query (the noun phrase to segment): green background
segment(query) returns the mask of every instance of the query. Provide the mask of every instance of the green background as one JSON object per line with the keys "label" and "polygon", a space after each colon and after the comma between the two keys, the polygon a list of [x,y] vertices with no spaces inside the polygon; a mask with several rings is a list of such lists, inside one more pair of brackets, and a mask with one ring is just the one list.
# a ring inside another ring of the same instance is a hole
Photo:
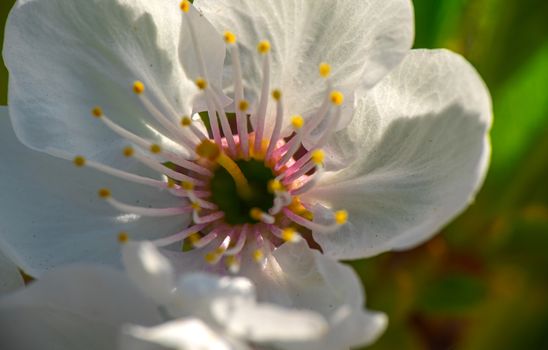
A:
{"label": "green background", "polygon": [[[353,263],[362,278],[367,291],[369,308],[386,311],[391,321],[388,330],[371,349],[548,349],[548,0],[416,0],[416,48],[449,48],[464,55],[480,72],[490,89],[494,101],[495,121],[492,133],[493,156],[490,171],[485,184],[475,203],[462,215],[433,240],[411,251],[385,254],[374,258]],[[7,73],[1,64],[0,77],[0,104],[6,104],[7,86]],[[1,29],[14,0],[2,0],[0,7]]]}

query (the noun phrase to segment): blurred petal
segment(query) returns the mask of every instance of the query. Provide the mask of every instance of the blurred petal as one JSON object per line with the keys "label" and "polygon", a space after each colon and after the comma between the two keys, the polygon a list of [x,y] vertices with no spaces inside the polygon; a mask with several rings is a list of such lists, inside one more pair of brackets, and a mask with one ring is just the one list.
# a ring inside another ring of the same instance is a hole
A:
{"label": "blurred petal", "polygon": [[133,325],[124,327],[120,340],[120,350],[163,350],[167,349],[184,350],[245,350],[249,347],[241,345],[236,347],[232,345],[220,335],[211,330],[206,324],[197,319],[178,319],[155,327],[149,328]]}
{"label": "blurred petal", "polygon": [[[231,31],[237,36],[242,64],[247,100],[257,102],[262,81],[261,60],[256,48],[259,41],[267,39],[272,43],[271,88],[280,88],[283,92],[286,117],[299,113],[307,117],[319,107],[325,97],[326,85],[319,76],[318,69],[320,63],[327,62],[333,66],[331,80],[335,88],[352,93],[358,85],[370,88],[399,63],[412,45],[413,35],[413,15],[410,0],[340,0],[335,3],[329,0],[303,0],[285,1],[263,0],[196,0],[195,4],[220,32]],[[231,62],[227,63],[226,81],[232,81],[230,72]],[[273,117],[276,109],[272,107],[268,113]]]}
{"label": "blurred petal", "polygon": [[171,301],[173,291],[175,287],[175,279],[174,272],[169,262],[157,249],[151,242],[130,242],[123,245],[122,252],[123,262],[126,271],[130,279],[148,296],[152,298],[156,303],[165,305]]}
{"label": "blurred petal", "polygon": [[490,96],[483,82],[475,70],[462,57],[445,50],[413,50],[397,69],[358,102],[359,106],[351,124],[332,139],[328,157],[350,165],[337,172],[326,173],[318,185],[307,197],[308,201],[322,203],[315,208],[316,221],[331,220],[331,214],[321,205],[349,211],[349,222],[338,231],[328,235],[314,233],[314,237],[329,257],[340,259],[364,258],[388,250],[414,246],[429,238],[469,205],[485,176],[490,153],[488,133],[492,117]]}
{"label": "blurred petal", "polygon": [[14,350],[42,349],[46,350],[103,349],[115,349],[119,327],[127,322],[148,326],[156,324],[162,320],[154,304],[138,292],[124,274],[107,268],[86,266],[73,267],[60,268],[46,275],[40,280],[32,283],[29,287],[7,296],[0,300],[0,348]]}
{"label": "blurred petal", "polygon": [[[97,192],[98,188],[108,187],[116,197],[129,204],[165,207],[181,205],[181,200],[165,192],[120,180],[88,168],[77,168],[70,162],[30,150],[18,141],[12,130],[6,108],[0,108],[0,157],[3,161],[0,206],[0,238],[3,242],[3,248],[19,267],[32,276],[38,277],[43,271],[56,266],[73,262],[98,262],[103,264],[120,265],[120,248],[116,237],[120,231],[126,231],[133,240],[154,239],[178,232],[187,225],[190,217],[183,215],[167,218],[147,218],[131,214],[120,213],[98,197]],[[148,176],[157,176],[134,163],[127,163],[133,172]]]}

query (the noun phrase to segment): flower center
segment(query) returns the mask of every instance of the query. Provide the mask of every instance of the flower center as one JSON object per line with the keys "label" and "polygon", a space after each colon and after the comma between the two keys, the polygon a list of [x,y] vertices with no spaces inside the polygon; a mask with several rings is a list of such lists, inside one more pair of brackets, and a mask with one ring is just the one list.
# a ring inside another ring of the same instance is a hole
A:
{"label": "flower center", "polygon": [[225,214],[224,221],[230,225],[255,224],[259,222],[251,216],[251,211],[256,208],[266,213],[273,206],[275,195],[268,190],[268,183],[275,178],[273,171],[262,162],[254,159],[248,160],[241,159],[234,162],[240,168],[243,175],[246,178],[251,189],[251,195],[246,197],[239,194],[235,180],[225,168],[221,167],[215,170],[209,185],[212,194],[210,200],[217,205],[219,209]]}
{"label": "flower center", "polygon": [[[160,145],[130,132],[113,121],[98,106],[92,110],[92,115],[132,145],[123,149],[123,155],[132,158],[162,175],[162,180],[145,177],[88,160],[81,156],[74,157],[74,164],[79,167],[88,166],[128,181],[162,189],[181,199],[181,205],[169,208],[155,208],[134,206],[117,200],[108,189],[100,189],[98,195],[119,211],[135,215],[159,217],[192,214],[192,224],[175,233],[169,233],[154,242],[157,246],[181,245],[184,250],[190,248],[207,249],[204,259],[213,265],[223,261],[232,272],[238,271],[243,253],[251,251],[253,260],[262,263],[271,250],[286,242],[299,241],[303,235],[312,240],[310,233],[330,233],[348,220],[346,210],[333,211],[331,216],[317,223],[312,216],[312,204],[301,201],[300,196],[310,190],[323,174],[324,155],[321,149],[333,131],[340,116],[344,98],[341,92],[332,89],[329,80],[330,66],[324,63],[319,66],[319,73],[327,82],[325,97],[317,111],[307,121],[300,115],[291,116],[289,125],[284,125],[285,116],[282,91],[278,89],[270,90],[270,43],[262,40],[256,48],[262,59],[262,83],[258,100],[251,102],[246,101],[236,37],[233,33],[226,32],[224,36],[232,57],[234,86],[233,94],[236,128],[231,127],[219,88],[210,86],[205,65],[192,21],[185,19],[190,32],[202,76],[194,81],[206,102],[210,128],[205,131],[197,116],[181,118],[162,96],[155,96],[154,103],[147,95],[144,82],[134,82],[133,90],[154,121],[166,132],[160,139],[170,141]],[[313,134],[317,137],[314,144],[307,149],[303,149],[303,139]],[[186,0],[180,4],[184,15],[195,9]],[[132,233],[123,233],[118,237],[121,242],[126,242]],[[275,105],[275,114],[268,114],[268,106],[272,101]],[[249,117],[254,121],[252,130],[248,130]],[[267,121],[271,122],[272,130],[266,130]],[[172,144],[179,146],[173,149],[165,146]]]}

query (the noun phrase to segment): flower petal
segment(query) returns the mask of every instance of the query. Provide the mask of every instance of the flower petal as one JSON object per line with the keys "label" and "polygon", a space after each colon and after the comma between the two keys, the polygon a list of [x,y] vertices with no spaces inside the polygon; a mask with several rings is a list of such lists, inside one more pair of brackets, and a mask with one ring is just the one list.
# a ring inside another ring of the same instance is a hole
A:
{"label": "flower petal", "polygon": [[[351,93],[359,85],[370,89],[388,72],[399,63],[412,45],[413,35],[413,16],[411,3],[407,0],[340,0],[335,3],[329,0],[298,0],[290,1],[268,0],[196,0],[195,4],[220,32],[231,31],[237,35],[240,51],[247,99],[256,102],[259,96],[262,79],[261,60],[256,49],[258,42],[267,38],[272,44],[271,88],[281,88],[283,92],[286,118],[297,113],[309,118],[325,99],[326,85],[319,76],[318,68],[321,61],[333,65],[331,80],[335,88]],[[231,64],[230,59],[227,65],[227,81],[232,81],[230,70]],[[271,105],[269,121],[274,119],[275,108]]]}
{"label": "flower petal", "polygon": [[129,242],[123,246],[122,251],[123,262],[126,271],[130,279],[148,296],[157,303],[163,305],[168,304],[172,298],[172,293],[175,287],[175,279],[174,272],[169,262],[156,248],[151,242]]}
{"label": "flower petal", "polygon": [[[30,147],[56,155],[73,151],[110,164],[117,164],[122,157],[119,151],[126,144],[123,140],[91,117],[90,110],[98,104],[110,118],[134,133],[160,142],[161,138],[153,130],[160,129],[132,91],[133,82],[140,79],[146,86],[145,94],[166,114],[171,107],[178,115],[168,114],[178,122],[181,115],[190,113],[192,96],[198,91],[181,66],[178,53],[182,22],[178,1],[146,0],[85,1],[67,0],[38,1],[28,0],[17,2],[10,15],[6,30],[4,57],[10,74],[9,89],[9,108],[18,137]],[[204,49],[214,64],[222,61],[225,48],[212,46]],[[211,72],[220,72],[220,67],[210,67]]]}
{"label": "flower petal", "polygon": [[[0,238],[4,243],[3,248],[19,267],[32,276],[37,277],[46,269],[71,262],[98,262],[108,264],[120,264],[120,248],[116,237],[120,231],[126,231],[132,240],[155,239],[180,231],[191,220],[188,215],[166,218],[147,218],[132,214],[121,213],[99,198],[96,191],[100,188],[109,187],[115,197],[132,204],[165,207],[181,205],[181,200],[156,189],[123,181],[88,168],[77,168],[70,162],[30,150],[18,141],[13,132],[5,108],[0,108],[0,158],[3,162],[0,190]],[[146,176],[154,174],[126,160],[129,169]]]}
{"label": "flower petal", "polygon": [[322,203],[316,207],[315,220],[332,220],[322,205],[349,210],[349,222],[336,233],[326,235],[315,233],[314,237],[328,256],[339,259],[349,259],[367,257],[384,251],[414,246],[429,238],[470,204],[486,173],[490,152],[488,133],[492,117],[490,96],[478,73],[462,57],[445,50],[414,50],[395,71],[386,78],[369,94],[362,97],[352,123],[331,140],[328,157],[339,161],[339,165],[349,163],[348,167],[337,172],[326,173],[317,188],[309,194],[307,200]]}
{"label": "flower petal", "polygon": [[212,330],[204,323],[198,319],[178,319],[158,326],[149,328],[132,325],[123,327],[120,344],[120,350],[163,350],[167,349],[190,350],[246,350],[250,348],[241,344],[235,347],[234,344],[230,344],[227,339],[223,339],[222,335],[216,333]]}
{"label": "flower petal", "polygon": [[[24,281],[21,274],[18,270],[16,265],[0,250],[0,296],[4,294],[15,290],[19,288],[24,286]],[[0,247],[1,249],[1,242]]]}
{"label": "flower petal", "polygon": [[67,267],[61,268],[46,275],[41,280],[33,282],[29,287],[1,299],[0,304],[0,348],[18,350],[34,349],[57,350],[90,349],[115,349],[119,326],[129,322],[149,326],[160,322],[161,318],[153,304],[138,292],[124,274],[107,268],[92,266]]}
{"label": "flower petal", "polygon": [[[332,350],[336,348],[344,349],[372,342],[381,334],[385,327],[385,323],[379,322],[368,322],[373,320],[370,312],[362,309],[364,301],[363,289],[359,280],[355,273],[351,268],[326,257],[317,251],[309,249],[305,242],[300,242],[289,244],[285,244],[276,249],[268,259],[263,269],[250,261],[241,272],[255,283],[260,302],[269,302],[292,308],[310,310],[324,316],[329,322],[329,331],[320,340],[296,344],[284,344],[286,348],[305,349]],[[349,328],[340,325],[353,322],[351,320],[369,321],[360,323]],[[349,310],[346,314],[342,315],[340,309]]]}

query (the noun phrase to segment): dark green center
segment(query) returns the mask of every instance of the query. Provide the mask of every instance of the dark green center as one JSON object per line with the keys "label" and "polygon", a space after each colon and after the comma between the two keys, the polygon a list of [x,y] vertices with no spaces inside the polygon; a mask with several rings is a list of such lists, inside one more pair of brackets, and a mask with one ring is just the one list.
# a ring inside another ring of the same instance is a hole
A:
{"label": "dark green center", "polygon": [[239,196],[234,180],[224,168],[220,167],[215,171],[210,183],[212,195],[210,200],[218,205],[219,209],[225,213],[225,222],[229,224],[234,225],[249,223],[254,223],[258,222],[250,217],[250,211],[254,208],[258,208],[266,212],[273,206],[274,195],[268,191],[268,183],[275,177],[271,169],[265,166],[262,161],[252,160],[237,160],[236,163],[243,173],[252,189],[253,194],[250,199],[243,199]]}

